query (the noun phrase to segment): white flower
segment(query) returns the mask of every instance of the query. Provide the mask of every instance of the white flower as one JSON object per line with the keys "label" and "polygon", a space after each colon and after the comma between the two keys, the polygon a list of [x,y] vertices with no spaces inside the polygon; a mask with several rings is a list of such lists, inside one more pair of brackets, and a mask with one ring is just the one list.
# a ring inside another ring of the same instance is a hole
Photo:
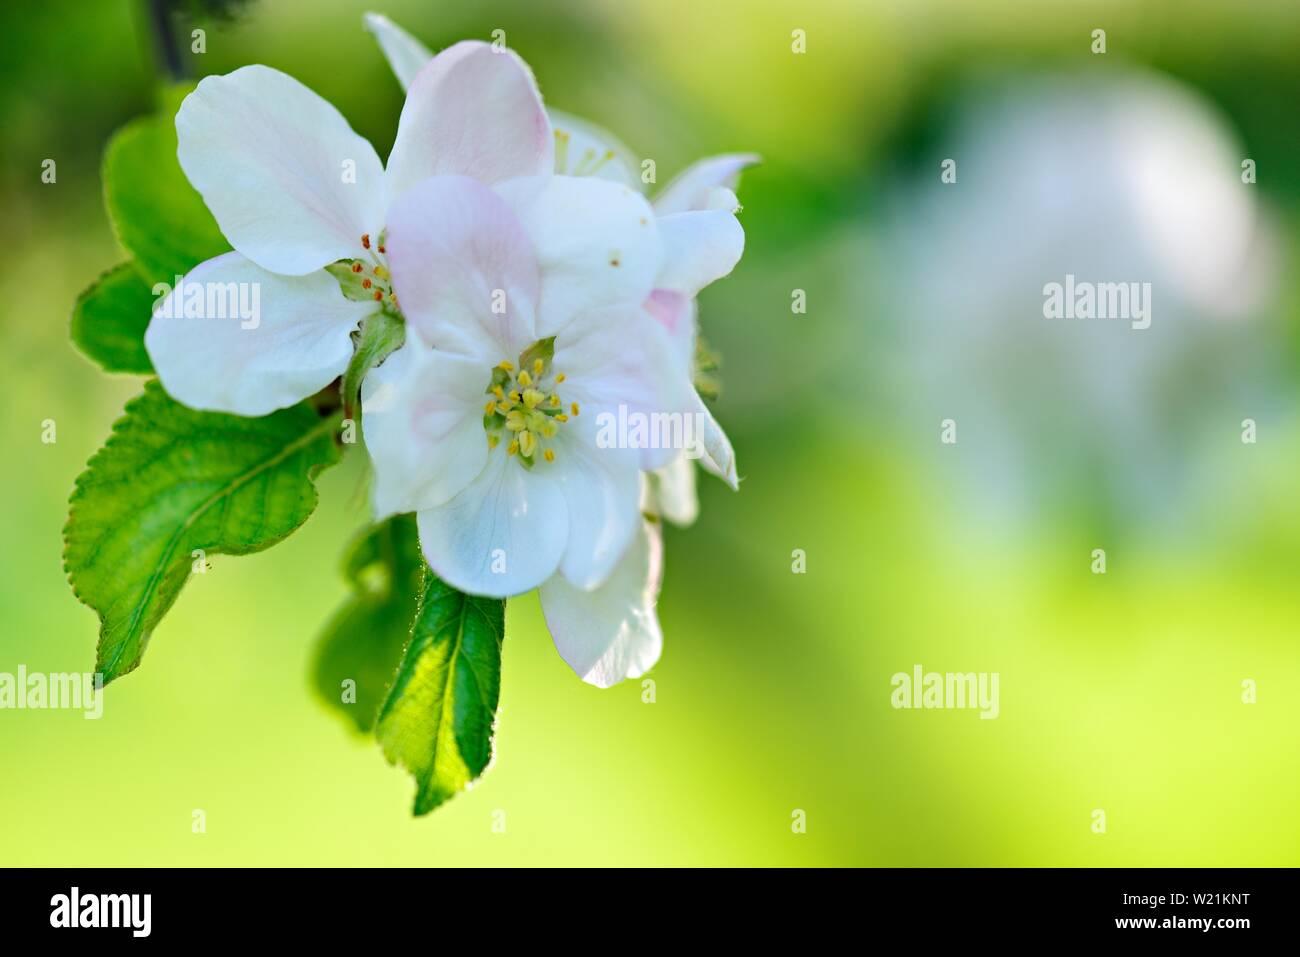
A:
{"label": "white flower", "polygon": [[[543,176],[510,181],[492,189],[465,177],[433,177],[409,192],[389,217],[389,255],[394,281],[408,324],[408,345],[368,376],[362,393],[366,443],[374,462],[377,513],[417,511],[421,545],[432,570],[451,585],[469,593],[508,596],[542,586],[541,599],[561,653],[591,681],[610,677],[613,660],[636,670],[657,657],[658,631],[651,609],[629,595],[592,594],[603,583],[625,584],[626,575],[613,575],[620,558],[647,574],[653,563],[630,549],[639,525],[639,471],[660,465],[673,450],[598,447],[596,420],[621,406],[645,413],[686,410],[692,391],[662,329],[641,311],[657,277],[676,260],[665,252],[649,204],[628,188],[597,179]],[[583,599],[610,607],[637,604],[654,627],[632,634],[618,623],[607,629]],[[603,647],[592,649],[592,633],[608,635]]]}
{"label": "white flower", "polygon": [[[583,558],[582,548],[570,555],[567,575],[564,565],[542,585],[540,594],[547,622],[561,655],[585,681],[602,686],[643,674],[658,658],[663,638],[654,611],[663,569],[660,525],[637,517],[633,523],[639,530],[631,547],[601,549],[599,559]],[[687,381],[694,366],[696,327],[695,297],[703,286],[729,273],[743,252],[744,233],[733,215],[738,206],[733,192],[740,172],[757,157],[737,154],[716,157],[694,165],[663,191],[650,209],[668,255],[640,307],[638,317],[622,316],[626,336],[645,337],[647,327],[657,327],[667,336],[671,362]],[[549,114],[555,137],[555,173],[609,180],[639,192],[638,160],[626,147],[595,125],[551,109]],[[651,510],[684,524],[695,519],[694,469],[685,453],[668,453],[669,462],[658,464],[652,490],[643,477],[641,502]],[[377,39],[404,89],[431,55],[420,42],[382,16],[367,13],[366,24]],[[706,426],[702,464],[736,487],[735,456],[724,434],[693,388],[686,386],[686,411],[702,413]],[[399,428],[391,439],[375,436],[375,406],[385,386],[420,378],[390,362],[371,376],[367,406],[368,437],[393,449],[408,448]],[[526,579],[476,581],[479,587],[522,590],[553,558],[542,550]],[[466,556],[490,572],[491,544],[480,537],[467,549]],[[589,509],[598,498],[583,495],[580,482],[571,479],[568,505]],[[436,497],[461,477],[430,473],[426,490]],[[455,431],[455,415],[437,413],[432,438]],[[520,522],[539,521],[536,507],[525,507],[514,515]],[[628,534],[623,519],[615,520],[614,543]],[[630,493],[625,476],[619,475],[615,484],[621,498]],[[473,441],[474,430],[461,417],[462,440]],[[557,341],[554,369],[561,368],[562,335]],[[589,566],[586,587],[581,582],[584,561]],[[523,484],[516,474],[504,471],[502,476]],[[497,545],[509,568],[509,550]],[[455,514],[444,506],[443,522]],[[656,344],[653,360],[664,361]],[[570,540],[570,551],[584,538]],[[617,562],[607,567],[611,553]]]}
{"label": "white flower", "polygon": [[[234,251],[201,264],[184,277],[187,286],[204,290],[203,302],[186,307],[169,296],[155,312],[144,341],[164,387],[176,399],[195,408],[258,416],[291,404],[323,388],[344,371],[353,353],[352,333],[365,315],[394,304],[385,259],[384,230],[394,200],[429,176],[459,174],[487,183],[550,172],[554,162],[551,130],[529,71],[515,55],[476,41],[450,47],[413,77],[386,169],[373,149],[331,105],[290,76],[258,64],[204,79],[184,101],[176,117],[181,167],[204,199]],[[363,271],[375,300],[349,301],[325,267],[341,261]],[[253,320],[230,312],[226,290],[256,289],[261,314]]]}

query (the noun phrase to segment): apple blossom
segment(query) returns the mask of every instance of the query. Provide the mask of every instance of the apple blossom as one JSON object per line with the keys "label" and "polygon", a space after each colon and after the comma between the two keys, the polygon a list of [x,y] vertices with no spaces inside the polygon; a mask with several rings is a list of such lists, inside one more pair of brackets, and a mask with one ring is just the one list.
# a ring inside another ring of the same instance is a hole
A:
{"label": "apple blossom", "polygon": [[[183,278],[187,285],[220,289],[256,284],[265,313],[252,324],[209,307],[189,310],[165,300],[157,309],[146,334],[146,346],[165,389],[177,400],[198,409],[258,415],[292,404],[326,386],[344,371],[353,353],[352,335],[361,319],[381,308],[398,308],[386,261],[385,226],[392,205],[413,185],[433,175],[460,174],[488,183],[549,172],[553,164],[552,138],[539,95],[526,67],[515,54],[469,40],[449,48],[414,74],[387,166],[332,106],[295,79],[263,65],[246,66],[226,75],[206,77],[184,101],[176,117],[180,166],[203,198],[235,251],[202,263]],[[361,276],[366,299],[346,298],[332,272],[341,269]]]}
{"label": "apple blossom", "polygon": [[[696,330],[695,297],[702,287],[730,272],[743,251],[743,233],[734,215],[738,205],[732,192],[741,170],[757,159],[747,153],[715,157],[694,165],[663,191],[650,210],[669,252],[629,329],[645,336],[644,326],[657,326],[666,334],[679,375],[689,380],[694,365]],[[563,657],[587,681],[604,686],[645,672],[657,659],[662,640],[654,610],[662,569],[661,535],[657,520],[637,521],[641,528],[632,547],[624,548],[615,566],[583,587],[560,571],[540,587],[547,623]],[[555,138],[555,173],[606,179],[640,191],[637,159],[609,133],[581,119],[552,109],[548,111]],[[655,469],[641,474],[641,506],[684,524],[695,518],[694,468],[684,451],[677,450]],[[404,89],[432,54],[419,41],[381,15],[366,14],[365,23],[376,38]],[[703,465],[736,487],[734,456],[728,441],[694,389],[686,386],[686,410],[705,422]],[[507,550],[479,540],[469,552],[482,568],[493,551],[504,556]],[[371,375],[375,384],[395,380],[407,357]],[[520,587],[520,583],[486,579],[474,583],[481,588]],[[376,384],[368,405],[369,435],[374,435]],[[381,480],[376,494],[383,500],[385,482]],[[382,436],[377,442],[403,447],[401,440],[389,443]]]}
{"label": "apple blossom", "polygon": [[[652,208],[668,247],[687,246],[657,280],[655,290],[645,303],[646,312],[668,329],[688,375],[694,366],[697,334],[696,296],[703,287],[729,273],[743,253],[744,234],[734,214],[740,208],[734,192],[743,170],[759,161],[755,154],[723,154],[696,162],[667,185],[653,201]],[[615,136],[586,120],[549,108],[548,113],[555,138],[555,173],[604,178],[640,190],[637,158]],[[643,504],[647,510],[684,526],[694,521],[698,511],[693,461],[684,451],[647,478]],[[377,41],[404,90],[433,54],[417,39],[382,15],[368,12],[364,22]],[[704,424],[704,451],[699,464],[735,489],[738,485],[734,454],[728,438],[697,393],[690,411],[700,415]]]}
{"label": "apple blossom", "polygon": [[[599,586],[626,588],[635,576],[613,574],[622,559],[639,570],[638,591],[656,565],[648,533],[638,546],[640,470],[658,466],[677,450],[600,447],[595,422],[601,412],[622,407],[647,412],[688,408],[691,387],[662,327],[646,320],[641,306],[673,255],[662,244],[652,211],[642,197],[623,186],[597,179],[556,176],[513,180],[492,189],[465,177],[433,177],[410,191],[389,219],[390,264],[408,324],[408,344],[367,377],[362,393],[367,447],[374,462],[376,513],[417,512],[422,547],[432,570],[454,587],[474,594],[509,596],[541,586],[541,598],[558,648],[584,677],[615,680],[654,661],[658,627],[632,642],[621,611],[632,601],[653,621],[653,608]],[[609,627],[594,615],[598,605],[621,610]],[[606,634],[608,642],[593,642],[593,633]]]}

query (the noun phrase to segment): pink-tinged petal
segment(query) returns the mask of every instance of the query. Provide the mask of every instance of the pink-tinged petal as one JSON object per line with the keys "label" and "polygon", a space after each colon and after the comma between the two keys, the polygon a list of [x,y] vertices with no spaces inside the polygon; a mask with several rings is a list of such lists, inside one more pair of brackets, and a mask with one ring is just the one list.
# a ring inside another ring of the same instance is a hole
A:
{"label": "pink-tinged petal", "polygon": [[443,506],[417,513],[421,549],[434,573],[454,587],[471,594],[507,597],[527,592],[553,576],[566,547],[569,523],[564,493],[558,480],[540,465],[529,473],[501,447],[489,453],[487,467],[468,487]]}
{"label": "pink-tinged petal", "polygon": [[554,161],[550,125],[530,70],[514,52],[477,41],[462,41],[441,52],[421,69],[410,84],[388,166],[390,194],[394,199],[429,176],[464,175],[489,184],[515,177],[551,174]]}
{"label": "pink-tinged petal", "polygon": [[568,544],[560,565],[560,573],[568,582],[582,589],[594,588],[606,579],[632,539],[639,519],[639,456],[636,450],[616,447],[602,448],[597,445],[596,416],[584,414],[565,423],[551,444],[556,456],[555,462],[539,464],[538,468],[552,469],[560,482],[568,505],[569,523]]}
{"label": "pink-tinged petal", "polygon": [[289,75],[261,65],[251,65],[226,75],[205,77],[183,102],[176,116],[179,164],[205,201],[232,247],[267,270],[288,275],[303,275],[360,252],[362,235],[380,230],[386,205],[382,164],[370,143],[353,131],[340,113],[329,103]]}
{"label": "pink-tinged petal", "polygon": [[678,292],[693,299],[703,287],[730,273],[742,256],[744,247],[744,232],[733,213],[723,210],[706,210],[672,214],[658,219],[665,255],[663,267],[655,283],[655,287]]}
{"label": "pink-tinged petal", "polygon": [[738,184],[741,171],[761,161],[757,154],[725,154],[702,160],[694,164],[668,184],[654,200],[654,208],[657,215],[663,216],[707,208],[709,194],[713,188],[721,186],[734,191]]}
{"label": "pink-tinged petal", "polygon": [[[665,330],[640,308],[619,307],[585,313],[555,340],[554,368],[568,377],[561,390],[565,401],[577,400],[584,416],[621,415],[639,415],[656,418],[666,414],[684,417],[694,411],[698,399],[687,371],[676,354]],[[670,447],[639,448],[641,468],[654,469],[666,465],[681,450]]]}
{"label": "pink-tinged petal", "polygon": [[488,374],[482,363],[452,354],[434,351],[413,338],[366,377],[362,391],[364,441],[375,468],[374,503],[376,517],[440,507],[469,485],[482,472],[489,454],[483,424],[483,393]]}
{"label": "pink-tinged petal", "polygon": [[674,351],[683,367],[690,374],[694,363],[697,328],[695,301],[680,293],[661,289],[653,291],[644,304],[645,310],[665,331]]}
{"label": "pink-tinged petal", "polygon": [[568,324],[584,312],[622,303],[641,304],[648,296],[661,269],[664,254],[654,216],[644,198],[628,187],[591,177],[556,176],[512,181],[498,185],[498,191],[516,212],[535,249],[541,273],[541,289],[537,327],[539,337],[562,334]]}
{"label": "pink-tinged petal", "polygon": [[145,335],[145,345],[165,390],[178,401],[195,409],[258,416],[291,405],[320,390],[344,371],[353,353],[351,334],[363,317],[375,310],[372,303],[347,301],[333,278],[323,271],[300,277],[284,276],[266,271],[234,251],[199,264],[157,306]]}
{"label": "pink-tinged petal", "polygon": [[363,15],[363,21],[367,29],[375,38],[403,90],[407,90],[420,70],[432,59],[433,55],[423,43],[383,15],[368,12]]}
{"label": "pink-tinged petal", "polygon": [[511,360],[535,341],[534,310],[539,288],[538,266],[523,227],[503,199],[477,181],[458,175],[431,178],[409,191],[395,204],[390,214],[386,247],[396,295],[407,319],[432,346],[484,360],[484,376],[498,361]]}
{"label": "pink-tinged petal", "polygon": [[558,652],[583,681],[604,689],[628,678],[640,677],[658,661],[662,650],[662,634],[655,610],[662,576],[662,545],[658,525],[642,521],[637,535],[605,583],[590,592],[578,589],[558,575],[543,585],[539,593],[546,622]]}

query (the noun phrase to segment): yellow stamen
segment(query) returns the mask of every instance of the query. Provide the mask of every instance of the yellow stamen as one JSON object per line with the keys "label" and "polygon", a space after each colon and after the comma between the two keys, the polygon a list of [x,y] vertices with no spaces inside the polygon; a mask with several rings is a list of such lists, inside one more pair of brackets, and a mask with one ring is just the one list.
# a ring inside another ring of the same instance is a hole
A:
{"label": "yellow stamen", "polygon": [[526,370],[522,370],[518,373],[517,380],[520,385],[527,387],[533,383],[530,375]]}
{"label": "yellow stamen", "polygon": [[556,394],[552,394],[550,397],[550,405],[553,407],[559,407],[561,403],[560,397]]}
{"label": "yellow stamen", "polygon": [[524,431],[519,434],[519,444],[521,452],[526,456],[531,456],[536,446],[536,441],[532,432]]}
{"label": "yellow stamen", "polygon": [[492,389],[492,393],[499,399],[504,399],[505,396],[503,388],[500,386],[494,386]]}
{"label": "yellow stamen", "polygon": [[499,434],[493,433],[489,433],[487,437],[489,449],[495,449],[499,443],[500,439]]}
{"label": "yellow stamen", "polygon": [[496,405],[496,401],[489,400],[485,406],[485,413],[490,415],[495,411]]}
{"label": "yellow stamen", "polygon": [[567,376],[563,373],[556,374],[555,380],[557,384],[563,383]]}
{"label": "yellow stamen", "polygon": [[512,440],[507,449],[507,453],[509,456],[513,456],[517,454],[519,450],[519,442]]}
{"label": "yellow stamen", "polygon": [[498,412],[503,415],[510,413],[513,408],[513,403],[505,402],[499,402],[496,407]]}
{"label": "yellow stamen", "polygon": [[580,414],[580,408],[578,402],[573,402],[570,408],[572,415],[576,417]]}
{"label": "yellow stamen", "polygon": [[508,372],[513,371],[514,367],[512,363],[507,360],[503,360],[498,367],[503,370]]}
{"label": "yellow stamen", "polygon": [[562,422],[567,422],[569,418],[567,414],[563,413],[559,413],[554,417],[557,421]]}
{"label": "yellow stamen", "polygon": [[539,358],[534,360],[533,365],[533,375],[538,378],[542,375],[544,368],[544,363],[542,359]]}
{"label": "yellow stamen", "polygon": [[543,452],[544,459],[548,462],[553,462],[555,459],[555,454],[553,450],[548,448]]}

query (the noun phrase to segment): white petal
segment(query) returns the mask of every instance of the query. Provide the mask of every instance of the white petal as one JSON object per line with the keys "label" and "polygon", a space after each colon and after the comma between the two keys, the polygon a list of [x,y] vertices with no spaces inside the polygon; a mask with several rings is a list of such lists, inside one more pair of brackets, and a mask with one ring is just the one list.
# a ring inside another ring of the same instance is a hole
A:
{"label": "white petal", "polygon": [[486,360],[485,370],[503,360],[513,360],[535,340],[534,311],[539,286],[538,268],[527,236],[508,204],[490,189],[465,176],[432,177],[400,197],[390,213],[387,249],[396,294],[406,319],[433,346]]}
{"label": "white petal", "polygon": [[371,145],[354,131],[333,106],[286,73],[252,64],[224,76],[206,76],[182,104],[176,116],[179,164],[205,201],[232,247],[267,270],[290,275],[307,274],[335,260],[359,254],[363,233],[378,234],[386,207],[382,164]]}
{"label": "white petal", "polygon": [[441,506],[461,491],[485,468],[488,451],[483,419],[484,392],[491,372],[482,363],[451,354],[436,352],[414,338],[367,375],[362,388],[363,436],[375,470],[374,494],[376,518]]}
{"label": "white petal", "polygon": [[642,521],[641,529],[607,581],[594,591],[582,591],[558,576],[545,583],[539,592],[544,615],[559,654],[584,681],[599,687],[609,687],[624,679],[640,677],[656,663],[662,651],[662,635],[655,610],[662,574],[662,545],[658,525]]}
{"label": "white petal", "polygon": [[394,198],[426,178],[441,175],[466,175],[490,184],[515,177],[551,174],[554,162],[552,136],[547,116],[529,68],[512,50],[497,50],[482,41],[462,41],[441,52],[420,70],[410,85],[388,165],[390,195]]}
{"label": "white petal", "polygon": [[682,453],[667,465],[646,475],[643,485],[642,510],[657,515],[682,527],[692,525],[698,516],[699,504],[696,489],[696,469],[693,461]]}
{"label": "white petal", "polygon": [[728,438],[702,399],[697,394],[695,410],[703,424],[702,449],[703,453],[699,458],[700,465],[708,471],[722,479],[734,490],[738,490],[739,482],[736,467],[734,451]]}
{"label": "white petal", "polygon": [[[685,416],[695,411],[698,400],[686,369],[682,365],[664,329],[641,308],[617,307],[585,313],[555,340],[554,368],[568,377],[561,391],[565,400],[579,402],[583,416],[619,415],[621,406],[629,424],[635,414],[659,421],[663,415]],[[640,447],[641,468],[654,469],[666,465],[680,449],[669,447]],[[677,431],[685,438],[684,419]]]}
{"label": "white petal", "polygon": [[634,449],[596,447],[595,417],[585,414],[566,423],[552,444],[557,457],[553,463],[540,462],[536,468],[552,470],[561,483],[568,506],[569,524],[568,544],[560,565],[560,572],[571,584],[584,589],[593,588],[605,580],[633,537],[639,517],[639,455]]}
{"label": "white petal", "polygon": [[655,213],[661,216],[707,208],[709,193],[715,187],[722,186],[735,191],[741,172],[759,161],[757,154],[725,154],[698,161],[667,185],[654,201]]}
{"label": "white petal", "polygon": [[635,154],[612,134],[593,123],[551,108],[548,112],[556,143],[555,166],[554,172],[559,175],[591,176],[612,181],[642,191],[638,160]]}
{"label": "white petal", "polygon": [[500,446],[489,454],[487,466],[474,482],[445,505],[417,513],[420,544],[431,569],[447,583],[467,593],[505,598],[535,588],[555,574],[566,545],[569,522],[564,494],[557,479],[540,466],[528,472]]}
{"label": "white petal", "polygon": [[534,246],[541,273],[541,289],[537,327],[539,337],[555,335],[582,312],[622,303],[642,303],[650,292],[665,256],[653,213],[642,196],[625,186],[589,177],[557,176],[543,179],[516,180],[499,185],[498,190],[516,212]]}
{"label": "white petal", "polygon": [[664,264],[655,284],[656,288],[673,290],[693,299],[703,287],[730,273],[741,257],[744,247],[744,232],[734,214],[725,210],[705,210],[679,213],[661,217],[658,221],[665,255]]}
{"label": "white petal", "polygon": [[178,401],[195,409],[259,416],[292,404],[322,389],[345,370],[354,350],[350,335],[364,316],[374,311],[373,303],[348,301],[334,278],[323,271],[295,278],[266,271],[234,251],[207,261],[194,268],[155,310],[145,335],[145,345],[166,392]]}
{"label": "white petal", "polygon": [[366,28],[375,37],[398,81],[404,91],[408,89],[420,69],[432,59],[433,55],[424,44],[383,15],[369,12],[362,17]]}

